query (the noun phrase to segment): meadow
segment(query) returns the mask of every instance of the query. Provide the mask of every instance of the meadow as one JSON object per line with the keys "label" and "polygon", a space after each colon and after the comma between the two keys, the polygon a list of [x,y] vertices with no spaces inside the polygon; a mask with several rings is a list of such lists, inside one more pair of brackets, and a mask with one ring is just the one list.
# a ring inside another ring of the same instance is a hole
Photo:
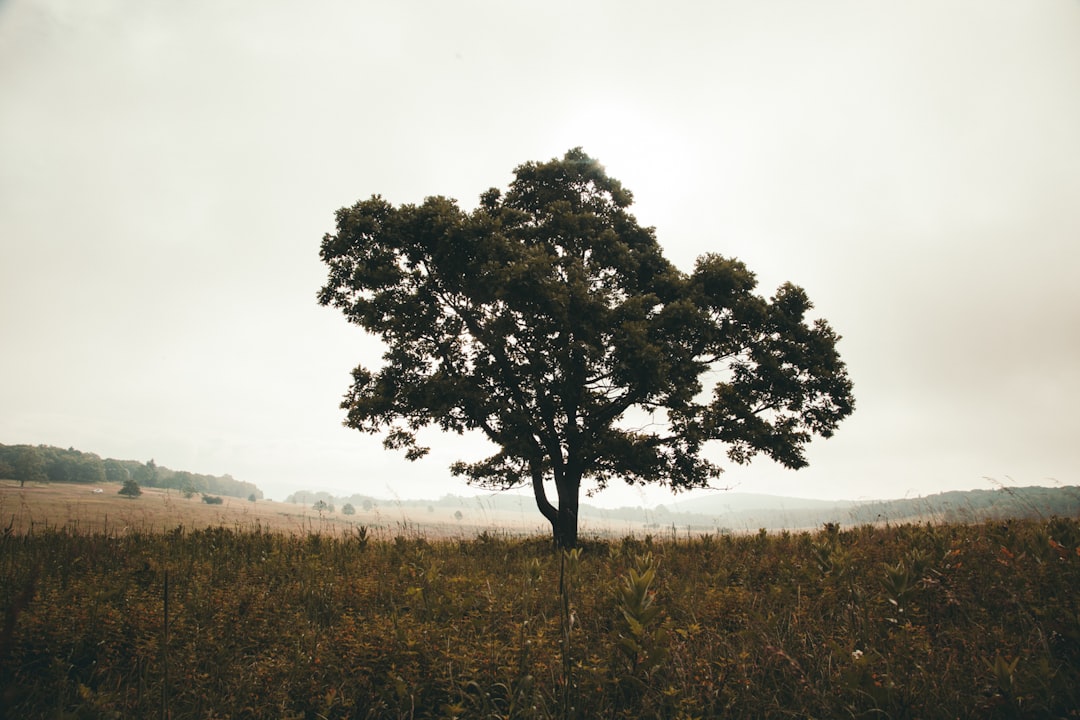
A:
{"label": "meadow", "polygon": [[[256,501],[223,495],[221,504],[206,504],[197,493],[189,499],[176,490],[143,487],[141,496],[133,499],[118,495],[121,484],[31,483],[21,488],[16,481],[0,480],[0,526],[9,526],[19,534],[61,526],[78,533],[97,532],[116,533],[128,528],[165,531],[181,526],[189,530],[220,526],[238,528],[257,525],[264,529],[291,534],[348,534],[363,526],[376,537],[389,538],[402,532],[421,533],[428,538],[469,538],[486,531],[504,534],[531,535],[543,532],[547,522],[535,511],[526,513],[488,508],[462,500],[462,517],[455,516],[456,510],[441,506],[411,507],[387,501],[369,509],[357,507],[353,515],[342,514],[340,506],[331,512],[319,512],[312,505],[260,499]],[[617,536],[646,530],[644,522],[590,518],[581,522],[586,534]]]}
{"label": "meadow", "polygon": [[1080,522],[1071,517],[970,524],[918,524],[823,528],[812,532],[591,537],[573,552],[555,552],[547,538],[484,530],[468,536],[429,535],[408,524],[377,533],[361,523],[320,527],[314,518],[273,526],[262,518],[165,526],[154,517],[112,517],[100,526],[89,509],[58,505],[55,516],[16,524],[15,490],[5,489],[0,528],[0,716],[14,718],[328,718],[1027,718],[1080,717]]}

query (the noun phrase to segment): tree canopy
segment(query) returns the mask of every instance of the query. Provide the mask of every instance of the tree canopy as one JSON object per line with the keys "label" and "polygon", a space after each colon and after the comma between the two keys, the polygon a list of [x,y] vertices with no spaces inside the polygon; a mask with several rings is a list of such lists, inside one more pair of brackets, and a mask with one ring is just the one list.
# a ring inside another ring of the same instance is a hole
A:
{"label": "tree canopy", "polygon": [[123,485],[117,493],[123,495],[130,497],[136,497],[141,495],[142,491],[137,481],[133,478],[124,479]]}
{"label": "tree canopy", "polygon": [[487,190],[474,211],[463,211],[454,200],[439,196],[396,207],[377,195],[336,212],[336,233],[325,235],[320,251],[329,275],[318,302],[340,309],[349,321],[380,338],[386,347],[380,369],[357,367],[342,406],[348,427],[384,436],[384,445],[416,460],[428,451],[418,443],[417,432],[430,425],[449,432],[481,431],[497,451],[481,462],[455,462],[452,472],[484,487],[503,488],[531,483],[538,507],[561,545],[576,544],[578,500],[584,479],[601,489],[617,478],[632,484],[660,483],[675,491],[706,486],[722,469],[702,452],[707,442],[724,444],[730,461],[742,464],[761,453],[792,469],[806,465],[804,447],[814,434],[827,437],[853,409],[852,384],[835,347],[839,337],[824,320],[807,321],[811,304],[802,288],[784,283],[769,300],[753,293],[757,280],[741,261],[711,253],[699,257],[691,274],[682,272],[665,259],[652,228],[641,227],[629,211],[633,195],[581,149],[573,149],[560,159],[520,165],[507,192]]}

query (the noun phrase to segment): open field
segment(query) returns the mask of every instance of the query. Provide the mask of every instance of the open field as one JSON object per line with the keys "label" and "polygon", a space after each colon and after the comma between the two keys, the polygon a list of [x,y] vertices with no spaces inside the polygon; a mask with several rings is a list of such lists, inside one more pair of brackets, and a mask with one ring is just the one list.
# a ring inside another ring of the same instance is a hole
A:
{"label": "open field", "polygon": [[[534,534],[547,532],[546,523],[536,509],[524,513],[465,507],[463,519],[455,518],[454,511],[443,507],[421,508],[384,504],[367,511],[357,506],[355,515],[345,516],[338,507],[334,513],[319,513],[311,506],[264,500],[252,501],[223,495],[221,505],[205,504],[198,495],[186,500],[178,491],[144,487],[142,496],[132,499],[118,494],[119,484],[32,483],[22,488],[13,480],[0,480],[0,528],[11,527],[17,534],[35,529],[63,527],[79,532],[113,532],[122,530],[165,531],[182,526],[188,530],[219,526],[237,529],[252,529],[256,527],[275,532],[306,534],[312,532],[331,534],[351,533],[361,525],[374,537],[388,538],[401,532],[418,533],[430,538],[471,538],[483,532],[505,534]],[[581,522],[584,536],[620,536],[646,530],[641,522],[588,519]],[[104,491],[99,494],[93,493],[95,487]]]}
{"label": "open field", "polygon": [[[108,483],[96,485],[57,483],[28,484],[22,489],[13,481],[0,482],[0,526],[11,526],[14,532],[25,533],[34,528],[63,527],[78,532],[116,532],[134,528],[150,531],[166,531],[181,525],[193,529],[220,525],[228,527],[261,524],[278,531],[288,531],[319,519],[315,512],[306,517],[306,508],[267,501],[252,502],[238,498],[223,497],[221,506],[203,503],[198,495],[186,500],[179,492],[153,488],[143,488],[143,494],[135,499],[117,494],[121,485]],[[95,488],[103,490],[99,495],[93,492]]]}
{"label": "open field", "polygon": [[[320,525],[317,516],[270,526],[272,516],[290,506],[266,502],[266,521],[243,501],[224,508],[151,495],[95,510],[56,491],[50,518],[44,488],[4,488],[4,518],[39,512],[24,530],[0,533],[0,718],[545,718],[1074,718],[1080,715],[1080,524],[1075,518],[959,524],[828,527],[814,532],[588,540],[579,553],[554,553],[546,537],[487,532],[462,537],[426,536],[408,522],[376,538],[361,523]],[[108,508],[108,529],[91,526]]]}

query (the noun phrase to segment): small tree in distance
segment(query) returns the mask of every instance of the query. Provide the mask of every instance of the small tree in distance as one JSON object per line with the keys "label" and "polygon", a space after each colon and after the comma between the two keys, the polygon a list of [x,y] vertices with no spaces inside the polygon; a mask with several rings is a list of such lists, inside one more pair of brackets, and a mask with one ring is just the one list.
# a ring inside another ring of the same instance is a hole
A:
{"label": "small tree in distance", "polygon": [[324,236],[320,253],[329,273],[318,302],[341,309],[347,319],[385,342],[384,364],[377,372],[358,366],[343,404],[347,425],[367,433],[385,433],[383,445],[416,460],[429,451],[417,443],[417,431],[432,425],[451,432],[479,431],[497,450],[483,461],[454,463],[452,472],[482,486],[502,489],[531,483],[538,509],[551,524],[557,545],[575,546],[581,485],[588,478],[599,491],[616,477],[632,485],[659,483],[676,491],[707,486],[722,470],[703,455],[707,442],[724,444],[730,461],[744,464],[760,452],[791,469],[806,466],[804,447],[814,435],[828,437],[853,408],[852,385],[835,347],[839,338],[824,320],[806,321],[810,301],[800,287],[784,283],[769,300],[753,293],[756,277],[739,261],[710,253],[699,258],[692,274],[681,272],[663,257],[653,229],[641,227],[628,211],[633,195],[578,148],[558,160],[520,165],[506,195],[495,189],[485,192],[476,211],[463,212],[454,200],[431,196],[423,204],[395,207],[378,196],[337,211],[337,233]]}
{"label": "small tree in distance", "polygon": [[44,461],[36,447],[26,446],[20,449],[15,461],[15,472],[21,487],[25,487],[27,481],[38,481],[47,479]]}
{"label": "small tree in distance", "polygon": [[342,507],[342,513],[345,515],[353,515],[357,512],[354,507],[351,503],[345,503]]}
{"label": "small tree in distance", "polygon": [[118,492],[120,494],[132,498],[140,496],[142,491],[137,481],[133,478],[127,478]]}

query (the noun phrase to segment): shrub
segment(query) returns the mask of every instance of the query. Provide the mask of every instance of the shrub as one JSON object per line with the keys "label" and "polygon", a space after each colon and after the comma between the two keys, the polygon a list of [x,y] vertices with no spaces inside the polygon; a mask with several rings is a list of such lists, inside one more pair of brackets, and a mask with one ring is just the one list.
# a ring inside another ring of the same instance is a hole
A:
{"label": "shrub", "polygon": [[133,498],[142,494],[141,489],[136,480],[130,478],[125,480],[122,487],[117,493],[123,495]]}

